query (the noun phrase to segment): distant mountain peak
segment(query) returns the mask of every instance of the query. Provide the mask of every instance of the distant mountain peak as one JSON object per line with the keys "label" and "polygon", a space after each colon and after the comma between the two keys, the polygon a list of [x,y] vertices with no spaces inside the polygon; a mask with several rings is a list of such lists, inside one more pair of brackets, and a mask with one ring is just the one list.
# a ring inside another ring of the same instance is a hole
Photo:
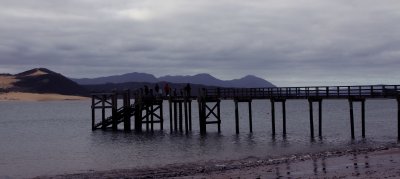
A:
{"label": "distant mountain peak", "polygon": [[33,68],[35,69],[28,70],[24,72],[18,74],[15,76],[20,77],[35,76],[39,76],[49,74],[56,74],[56,73],[48,69],[44,68]]}

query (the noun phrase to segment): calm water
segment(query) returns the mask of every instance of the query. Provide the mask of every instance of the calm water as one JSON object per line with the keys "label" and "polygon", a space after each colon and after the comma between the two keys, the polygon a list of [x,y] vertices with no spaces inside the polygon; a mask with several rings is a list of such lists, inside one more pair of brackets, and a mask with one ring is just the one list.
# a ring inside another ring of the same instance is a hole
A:
{"label": "calm water", "polygon": [[[270,105],[269,101],[253,101],[253,133],[249,134],[247,104],[239,104],[240,112],[240,134],[236,136],[234,125],[234,106],[232,101],[223,101],[221,112],[223,117],[222,126],[222,132],[218,135],[216,126],[208,126],[206,136],[199,136],[197,105],[193,102],[193,130],[189,135],[179,133],[169,134],[169,120],[164,123],[167,130],[141,134],[106,131],[91,131],[90,101],[27,102],[0,102],[0,178],[13,177],[32,177],[40,175],[47,175],[112,169],[162,165],[174,163],[216,160],[237,159],[252,156],[264,157],[347,148],[372,146],[397,142],[397,104],[395,100],[366,100],[366,140],[361,139],[360,105],[356,102],[355,113],[356,140],[350,140],[349,113],[348,102],[344,100],[329,100],[323,101],[323,138],[310,141],[309,126],[308,101],[304,100],[288,100],[287,105],[287,135],[285,139],[281,134],[282,130],[280,105],[278,103],[276,119],[277,135],[274,139],[271,135]],[[317,119],[314,121],[316,135],[318,123]],[[168,114],[164,114],[165,119],[169,119]],[[164,109],[168,106],[165,102]]]}

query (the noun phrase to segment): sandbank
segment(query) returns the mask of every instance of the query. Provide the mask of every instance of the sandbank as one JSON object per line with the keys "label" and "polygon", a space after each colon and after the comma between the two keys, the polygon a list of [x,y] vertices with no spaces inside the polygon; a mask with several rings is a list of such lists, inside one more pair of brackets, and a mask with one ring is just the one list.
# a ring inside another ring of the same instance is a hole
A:
{"label": "sandbank", "polygon": [[67,100],[86,100],[90,99],[88,97],[76,96],[69,95],[53,94],[43,93],[45,94],[38,93],[34,93],[16,92],[9,92],[5,93],[0,93],[0,101],[48,101]]}

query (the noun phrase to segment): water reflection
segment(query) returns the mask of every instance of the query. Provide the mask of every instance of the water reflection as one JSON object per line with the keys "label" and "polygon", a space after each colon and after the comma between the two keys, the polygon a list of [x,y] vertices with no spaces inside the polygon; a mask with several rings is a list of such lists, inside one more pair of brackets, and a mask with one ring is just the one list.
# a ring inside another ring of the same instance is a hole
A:
{"label": "water reflection", "polygon": [[[50,172],[65,173],[91,169],[104,170],[119,168],[141,167],[177,163],[214,160],[237,159],[253,156],[260,157],[289,155],[299,153],[307,153],[339,149],[349,149],[363,147],[371,147],[397,141],[397,132],[396,119],[397,110],[394,100],[376,100],[368,102],[366,113],[367,118],[366,125],[367,138],[363,139],[356,133],[360,131],[359,125],[355,125],[356,135],[355,141],[350,139],[347,101],[325,101],[324,107],[323,139],[317,137],[310,141],[309,128],[308,102],[292,100],[287,102],[287,135],[282,135],[278,127],[277,134],[273,137],[271,127],[271,117],[268,113],[269,103],[255,100],[253,104],[253,134],[243,129],[240,134],[235,134],[234,109],[231,101],[222,101],[221,107],[222,122],[221,133],[217,132],[217,126],[207,126],[207,132],[205,136],[200,135],[197,119],[196,106],[193,106],[193,130],[187,134],[178,132],[170,134],[169,115],[165,116],[164,131],[157,130],[157,124],[154,131],[141,133],[117,131],[90,131],[90,114],[88,102],[69,101],[65,102],[41,103],[26,103],[20,102],[0,103],[0,110],[2,114],[0,121],[0,148],[1,160],[0,173],[5,173],[12,176],[21,177],[19,168],[30,169],[31,173],[22,173],[23,177],[28,177]],[[248,129],[248,122],[241,122],[241,128]],[[276,126],[282,126],[281,120],[276,120]],[[277,113],[276,118],[281,119],[281,114]]]}

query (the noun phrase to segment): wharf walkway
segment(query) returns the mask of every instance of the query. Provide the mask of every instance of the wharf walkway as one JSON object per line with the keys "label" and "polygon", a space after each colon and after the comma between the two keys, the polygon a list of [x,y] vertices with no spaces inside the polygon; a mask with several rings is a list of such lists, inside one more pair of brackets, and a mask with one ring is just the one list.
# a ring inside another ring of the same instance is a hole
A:
{"label": "wharf walkway", "polygon": [[[325,86],[291,87],[251,88],[206,88],[200,89],[197,96],[171,96],[167,97],[163,96],[144,95],[138,90],[134,92],[128,90],[120,92],[102,93],[92,93],[92,130],[112,128],[114,130],[118,130],[118,124],[123,123],[126,131],[131,131],[131,119],[134,118],[134,123],[135,131],[141,132],[145,126],[146,131],[154,131],[154,124],[159,124],[159,129],[163,130],[164,117],[163,104],[163,100],[168,100],[170,129],[172,133],[174,131],[188,132],[192,130],[192,101],[197,99],[198,107],[200,132],[204,134],[208,124],[217,124],[220,133],[221,119],[221,100],[233,100],[235,104],[235,119],[236,133],[239,133],[239,114],[238,103],[248,103],[249,115],[249,129],[252,133],[252,99],[269,100],[271,103],[271,117],[272,135],[276,135],[275,128],[275,107],[276,103],[281,103],[282,107],[282,122],[283,134],[286,135],[286,101],[296,99],[308,100],[309,104],[310,124],[310,135],[314,138],[314,116],[313,109],[314,103],[318,103],[318,136],[322,136],[322,101],[329,99],[344,99],[349,101],[351,138],[355,139],[354,128],[354,111],[353,107],[355,102],[361,102],[361,119],[362,137],[365,138],[365,101],[368,99],[397,99],[398,119],[398,137],[400,140],[400,85],[365,85],[363,86]],[[96,114],[97,109],[101,110],[101,119],[97,123]],[[106,110],[111,108],[111,116],[106,117]],[[123,99],[123,104],[118,106],[118,99]]]}

